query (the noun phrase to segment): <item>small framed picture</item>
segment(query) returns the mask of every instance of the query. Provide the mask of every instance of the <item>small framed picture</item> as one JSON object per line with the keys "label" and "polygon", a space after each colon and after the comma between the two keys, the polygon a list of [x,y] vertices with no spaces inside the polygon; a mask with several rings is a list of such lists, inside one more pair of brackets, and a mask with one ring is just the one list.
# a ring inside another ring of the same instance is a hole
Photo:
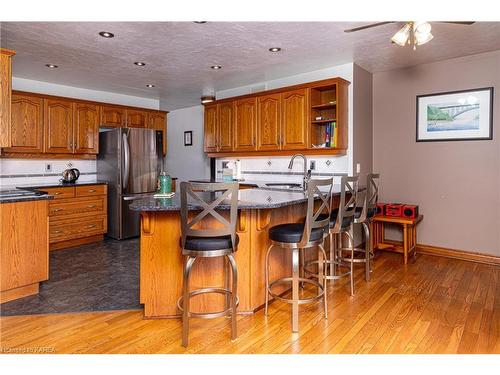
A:
{"label": "small framed picture", "polygon": [[493,139],[493,87],[484,88],[416,96],[416,142],[433,141],[488,140]]}
{"label": "small framed picture", "polygon": [[192,131],[185,131],[184,134],[184,145],[187,146],[191,146],[193,145],[192,140]]}

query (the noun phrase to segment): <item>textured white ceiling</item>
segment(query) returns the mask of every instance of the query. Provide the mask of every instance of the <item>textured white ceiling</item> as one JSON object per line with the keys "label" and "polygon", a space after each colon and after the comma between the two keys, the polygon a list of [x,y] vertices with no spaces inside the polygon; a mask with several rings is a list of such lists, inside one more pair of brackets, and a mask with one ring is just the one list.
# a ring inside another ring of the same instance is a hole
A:
{"label": "textured white ceiling", "polygon": [[[434,40],[414,51],[409,47],[403,48],[390,43],[390,38],[403,24],[392,24],[353,33],[344,33],[343,29],[361,25],[361,23],[321,22],[210,22],[203,24],[188,22],[133,22],[113,23],[91,22],[3,22],[0,27],[1,46],[18,51],[14,61],[14,76],[68,85],[164,100],[170,110],[198,104],[202,94],[342,64],[353,61],[371,72],[375,72],[500,49],[500,22],[481,22],[468,26],[433,23]],[[106,39],[97,35],[101,30],[115,33],[115,38]],[[281,53],[270,53],[267,49],[274,46],[282,47]],[[59,64],[59,69],[49,69],[44,66],[48,63]],[[216,71],[210,69],[210,65],[222,65],[223,69]],[[146,67],[134,66],[135,61],[145,61]],[[156,87],[150,90],[144,86],[152,82]]]}

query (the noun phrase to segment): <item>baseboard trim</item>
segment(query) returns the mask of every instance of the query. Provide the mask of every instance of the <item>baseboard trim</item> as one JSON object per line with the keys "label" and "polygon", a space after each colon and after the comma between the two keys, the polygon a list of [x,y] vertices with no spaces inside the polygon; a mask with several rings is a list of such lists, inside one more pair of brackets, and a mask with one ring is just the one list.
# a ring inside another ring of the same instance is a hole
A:
{"label": "baseboard trim", "polygon": [[421,244],[417,244],[417,254],[423,254],[430,255],[439,256],[469,261],[491,265],[496,266],[500,266],[500,258],[492,255],[480,253],[472,252],[468,252],[461,250],[451,249],[428,245]]}

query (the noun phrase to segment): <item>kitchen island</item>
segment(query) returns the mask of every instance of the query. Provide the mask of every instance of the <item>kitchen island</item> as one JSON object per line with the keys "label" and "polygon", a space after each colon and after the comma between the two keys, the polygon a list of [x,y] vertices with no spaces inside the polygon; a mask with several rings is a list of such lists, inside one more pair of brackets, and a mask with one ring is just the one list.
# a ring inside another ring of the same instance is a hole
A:
{"label": "kitchen island", "polygon": [[[180,194],[176,194],[173,198],[162,198],[158,199],[151,197],[136,200],[129,208],[141,212],[140,267],[140,301],[144,306],[144,314],[146,318],[179,316],[177,300],[181,294],[182,286],[183,259],[180,244],[181,227],[180,218]],[[238,281],[239,313],[253,313],[265,303],[265,256],[270,243],[267,232],[272,226],[285,223],[299,222],[305,217],[307,197],[301,190],[239,189],[237,231],[239,242],[235,257],[238,269]],[[190,285],[192,289],[203,287],[224,285],[224,257],[198,259],[193,267]],[[270,256],[270,276],[271,280],[291,274],[291,256],[288,250],[275,250]],[[205,294],[193,297],[191,303],[191,311],[221,311],[224,305],[224,297],[216,294],[210,295]],[[334,185],[335,206],[339,204],[340,186]],[[202,208],[188,199],[189,210],[195,212]],[[229,204],[220,206],[222,216],[228,215]],[[215,219],[207,217],[204,225],[209,226],[216,223]],[[310,257],[317,256],[312,251],[308,251]],[[286,290],[284,285],[282,291]]]}

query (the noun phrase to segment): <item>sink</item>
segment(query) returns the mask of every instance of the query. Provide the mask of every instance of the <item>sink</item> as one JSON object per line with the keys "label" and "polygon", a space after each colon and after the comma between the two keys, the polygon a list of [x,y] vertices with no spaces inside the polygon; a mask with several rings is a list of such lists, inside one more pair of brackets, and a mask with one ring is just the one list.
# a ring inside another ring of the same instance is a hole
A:
{"label": "sink", "polygon": [[303,188],[302,187],[302,185],[298,183],[269,183],[265,184],[266,187],[278,189],[292,189],[294,190]]}

